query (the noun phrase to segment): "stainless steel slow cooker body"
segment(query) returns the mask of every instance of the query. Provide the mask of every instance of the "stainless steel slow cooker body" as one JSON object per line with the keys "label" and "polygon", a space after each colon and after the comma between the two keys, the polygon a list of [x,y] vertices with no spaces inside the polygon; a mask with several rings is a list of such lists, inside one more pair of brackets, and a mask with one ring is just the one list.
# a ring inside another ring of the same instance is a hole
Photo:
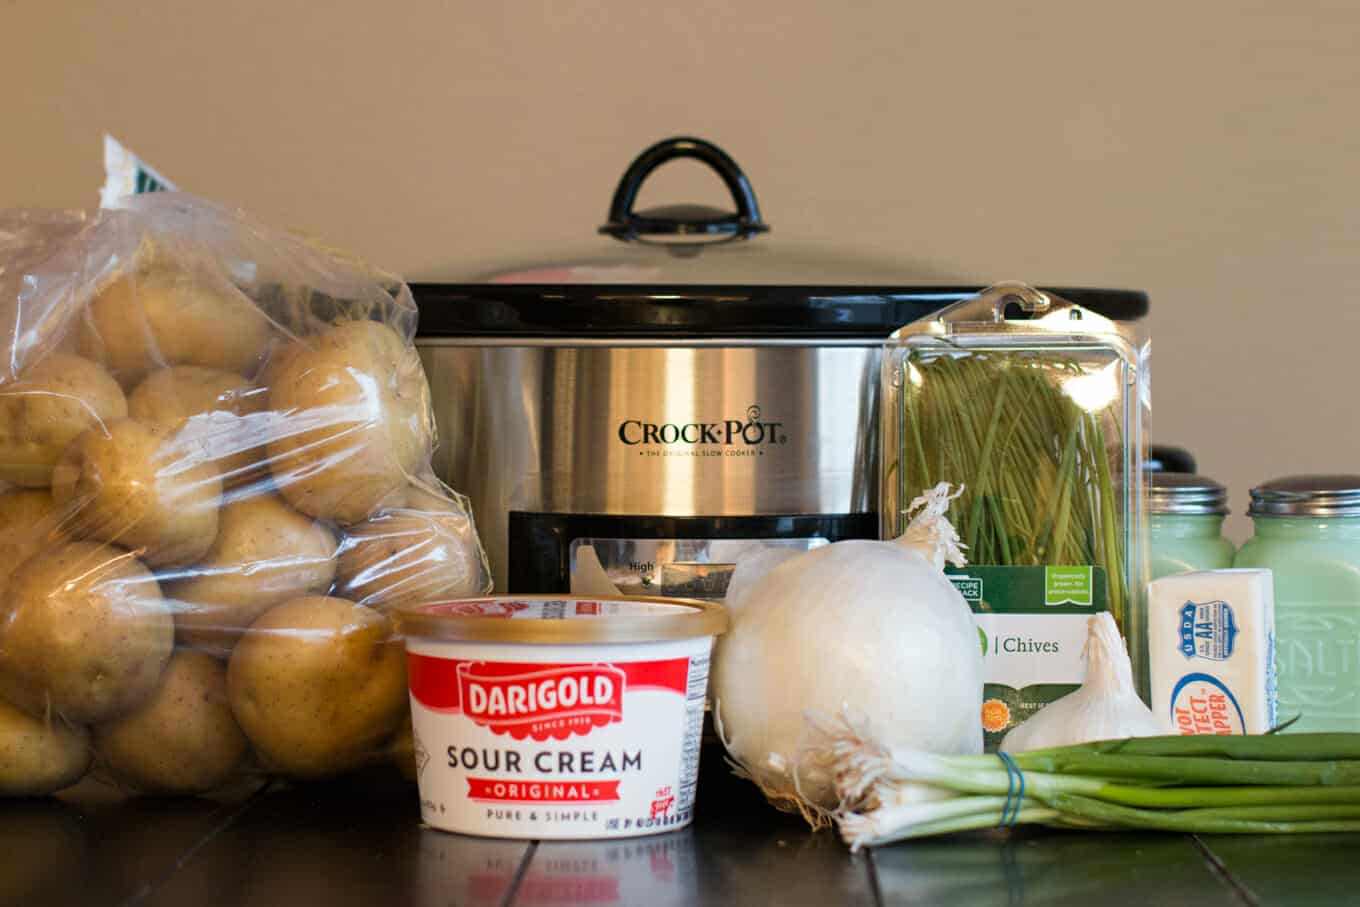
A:
{"label": "stainless steel slow cooker body", "polygon": [[[537,268],[475,283],[412,285],[420,310],[419,348],[431,385],[440,441],[434,466],[448,484],[469,495],[498,589],[514,592],[567,592],[721,596],[737,553],[752,541],[797,547],[877,534],[877,411],[880,344],[893,329],[976,292],[977,286],[855,284],[865,272],[852,266],[818,284],[806,279],[823,272],[803,259],[779,270],[793,277],[761,283],[771,256],[751,239],[766,231],[749,183],[730,157],[699,139],[672,139],[647,149],[624,174],[602,232],[630,242],[619,259]],[[679,157],[696,158],[712,167],[734,197],[736,212],[686,205],[634,212],[640,183],[658,166]],[[1142,317],[1147,298],[1138,292],[1055,288],[1056,293],[1114,317]],[[751,282],[733,280],[749,269]]]}
{"label": "stainless steel slow cooker body", "polygon": [[[528,550],[508,551],[512,514],[543,514],[694,518],[696,523],[674,523],[683,537],[708,536],[725,517],[730,529],[741,530],[730,518],[765,516],[776,519],[744,528],[755,537],[777,533],[803,539],[874,535],[877,343],[861,340],[782,341],[776,338],[722,338],[707,342],[656,339],[542,338],[531,344],[503,338],[422,338],[418,343],[431,385],[441,443],[435,468],[453,487],[467,491],[500,588],[505,588],[510,565]],[[531,568],[515,563],[517,575],[553,570],[551,563]],[[643,574],[658,572],[654,557],[635,561]]]}

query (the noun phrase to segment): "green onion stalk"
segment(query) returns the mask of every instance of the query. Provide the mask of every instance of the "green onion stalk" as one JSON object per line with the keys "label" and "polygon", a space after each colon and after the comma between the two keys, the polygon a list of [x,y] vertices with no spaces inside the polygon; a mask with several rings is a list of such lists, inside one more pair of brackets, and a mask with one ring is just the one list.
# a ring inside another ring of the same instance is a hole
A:
{"label": "green onion stalk", "polygon": [[1106,570],[1110,609],[1122,628],[1128,596],[1124,566],[1124,529],[1110,465],[1111,441],[1119,442],[1120,426],[1107,409],[1088,410],[1061,388],[1065,380],[1087,374],[1078,363],[1048,353],[953,351],[942,354],[911,354],[901,386],[896,462],[890,461],[887,474],[908,501],[920,489],[945,481],[966,486],[948,515],[968,548],[969,562],[981,565],[1024,566],[1097,565]]}
{"label": "green onion stalk", "polygon": [[[843,838],[854,848],[1009,824],[1032,824],[1081,829],[1144,829],[1191,833],[1255,834],[1360,831],[1360,734],[1339,733],[1203,737],[1170,736],[1098,742],[1011,754],[1018,776],[996,755],[942,755],[884,745],[844,714],[833,723],[809,719],[813,739],[803,756],[833,775],[842,804],[834,815]],[[1023,775],[1023,797],[1017,782]]]}

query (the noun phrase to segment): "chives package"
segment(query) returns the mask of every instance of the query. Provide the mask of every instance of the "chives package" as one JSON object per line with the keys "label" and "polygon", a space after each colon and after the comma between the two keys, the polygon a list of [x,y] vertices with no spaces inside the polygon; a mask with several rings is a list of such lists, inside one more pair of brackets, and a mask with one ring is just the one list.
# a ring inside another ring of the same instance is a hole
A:
{"label": "chives package", "polygon": [[905,506],[923,490],[943,481],[965,486],[948,514],[965,544],[969,566],[949,572],[977,618],[985,668],[983,724],[989,746],[1039,708],[1076,688],[1085,676],[1081,651],[1090,614],[1109,609],[1127,638],[1140,691],[1147,690],[1143,603],[1146,578],[1142,465],[1147,404],[1146,345],[1130,324],[1115,321],[1049,293],[1021,284],[1001,284],[901,328],[887,341],[883,365],[881,536],[892,539],[902,532]]}

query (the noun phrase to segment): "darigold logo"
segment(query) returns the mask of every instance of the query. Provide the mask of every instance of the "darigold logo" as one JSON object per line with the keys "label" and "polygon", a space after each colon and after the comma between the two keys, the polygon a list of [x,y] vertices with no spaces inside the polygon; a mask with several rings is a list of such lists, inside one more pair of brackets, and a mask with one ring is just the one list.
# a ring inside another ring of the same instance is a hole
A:
{"label": "darigold logo", "polygon": [[636,419],[626,419],[618,425],[618,438],[624,444],[630,446],[642,445],[737,446],[755,447],[779,445],[788,442],[782,422],[764,420],[761,408],[753,404],[747,408],[744,417],[711,422],[659,423]]}
{"label": "darigold logo", "polygon": [[573,734],[586,735],[596,728],[621,721],[625,678],[621,669],[608,665],[576,665],[559,667],[505,663],[460,663],[457,668],[459,696],[464,714],[473,721],[497,734],[506,734],[518,740],[530,737],[536,740],[565,739]]}

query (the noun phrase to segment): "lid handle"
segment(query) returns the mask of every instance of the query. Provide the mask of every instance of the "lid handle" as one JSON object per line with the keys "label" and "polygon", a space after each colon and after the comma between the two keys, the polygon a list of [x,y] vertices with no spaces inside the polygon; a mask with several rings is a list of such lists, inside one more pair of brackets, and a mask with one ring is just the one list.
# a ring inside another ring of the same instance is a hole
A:
{"label": "lid handle", "polygon": [[[754,192],[744,173],[732,158],[718,146],[699,138],[673,137],[654,144],[639,155],[623,174],[612,199],[607,222],[598,231],[622,241],[635,241],[688,247],[745,239],[768,230],[769,226],[762,221]],[[735,212],[695,204],[671,205],[635,212],[633,208],[642,183],[660,166],[676,158],[692,158],[705,163],[718,174],[731,193],[736,206]],[[693,237],[689,239],[664,239],[660,237]]]}

